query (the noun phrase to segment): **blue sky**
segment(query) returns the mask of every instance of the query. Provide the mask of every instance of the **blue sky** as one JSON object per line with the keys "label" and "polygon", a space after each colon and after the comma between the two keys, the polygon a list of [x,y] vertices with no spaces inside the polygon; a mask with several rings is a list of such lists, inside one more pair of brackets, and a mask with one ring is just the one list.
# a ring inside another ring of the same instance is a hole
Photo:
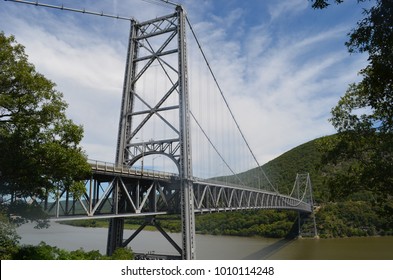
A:
{"label": "blue sky", "polygon": [[[359,54],[349,54],[344,44],[348,33],[362,17],[362,7],[370,3],[357,4],[356,0],[349,0],[341,5],[334,5],[323,11],[313,10],[308,0],[289,0],[285,1],[269,0],[209,0],[195,1],[178,1],[183,4],[228,100],[240,125],[260,163],[264,163],[300,144],[318,137],[334,133],[334,129],[328,121],[331,109],[344,93],[349,83],[359,80],[358,71],[366,65],[366,56]],[[129,22],[0,1],[0,27],[7,35],[14,34],[18,42],[24,45],[31,62],[36,65],[37,70],[55,82],[69,104],[68,114],[75,122],[84,126],[85,136],[82,145],[90,158],[114,162],[118,122],[129,26]],[[133,17],[140,21],[171,13],[172,6],[164,7],[139,0],[65,1],[46,1],[41,2],[112,14]]]}

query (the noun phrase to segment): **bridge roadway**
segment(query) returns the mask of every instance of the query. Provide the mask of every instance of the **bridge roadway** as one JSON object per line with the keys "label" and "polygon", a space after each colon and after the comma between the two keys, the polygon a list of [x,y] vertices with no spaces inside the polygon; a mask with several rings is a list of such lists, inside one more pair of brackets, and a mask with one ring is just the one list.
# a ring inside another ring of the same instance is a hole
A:
{"label": "bridge roadway", "polygon": [[[76,200],[67,192],[63,192],[55,203],[50,204],[46,209],[54,220],[73,220],[78,219],[150,216],[175,213],[180,213],[180,180],[177,174],[147,170],[135,169],[104,162],[94,161],[89,161],[92,168],[92,177],[86,180],[86,192],[82,197]],[[279,209],[294,210],[306,213],[312,213],[312,205],[306,201],[289,196],[250,187],[219,182],[197,178],[193,178],[194,213],[208,213],[222,211],[232,211],[252,209]]]}

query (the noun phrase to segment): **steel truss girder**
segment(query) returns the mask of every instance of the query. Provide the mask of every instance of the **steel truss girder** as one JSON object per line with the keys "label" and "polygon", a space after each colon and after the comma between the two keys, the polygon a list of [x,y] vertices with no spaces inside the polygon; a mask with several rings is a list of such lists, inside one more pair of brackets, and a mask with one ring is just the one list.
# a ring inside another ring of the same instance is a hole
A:
{"label": "steel truss girder", "polygon": [[86,191],[82,197],[75,199],[66,191],[59,195],[55,202],[51,203],[46,209],[49,214],[57,219],[101,218],[134,216],[145,215],[154,215],[178,211],[179,207],[179,186],[177,182],[170,183],[153,179],[131,178],[117,176],[107,177],[98,176],[86,181]]}
{"label": "steel truss girder", "polygon": [[193,188],[194,198],[195,212],[212,212],[237,210],[260,209],[281,209],[294,210],[311,213],[312,209],[311,205],[296,198],[288,196],[257,189],[250,189],[246,188],[222,185],[204,182],[194,182]]}
{"label": "steel truss girder", "polygon": [[[126,170],[120,171],[113,165],[96,163],[93,167],[93,177],[85,181],[86,191],[81,198],[75,199],[65,191],[58,195],[58,200],[49,207],[56,220],[70,220],[92,218],[111,218],[111,226],[108,233],[108,239],[113,241],[108,243],[107,253],[111,254],[117,246],[127,246],[147,224],[154,225],[179,253],[182,256],[171,256],[171,258],[184,258],[184,243],[181,248],[155,222],[154,216],[171,213],[179,213],[184,214],[182,207],[184,203],[180,179],[169,175],[154,178],[151,173],[145,178],[142,174],[138,176]],[[187,182],[192,185],[191,191],[188,195],[193,206],[190,216],[196,213],[258,209],[277,209],[294,210],[306,214],[312,213],[313,208],[309,201],[303,201],[306,195],[300,195],[299,186],[297,191],[302,198],[293,197],[242,186],[232,186],[198,180],[194,177],[194,181]],[[124,230],[124,222],[123,217],[146,216],[146,221],[135,234],[126,239],[123,238]],[[309,176],[305,181],[307,185],[303,192],[308,193],[312,192]],[[302,176],[298,176],[295,185],[304,181]],[[314,230],[316,235],[316,228],[314,219]]]}
{"label": "steel truss girder", "polygon": [[[166,213],[180,213],[180,182],[179,178],[157,174],[145,174],[131,175],[125,172],[121,175],[114,172],[110,173],[111,168],[108,167],[105,173],[102,168],[94,171],[93,177],[85,182],[86,190],[82,197],[75,199],[66,191],[60,192],[55,202],[45,204],[47,213],[58,219],[100,218],[109,217],[121,217],[145,215],[156,215]],[[201,181],[194,181],[192,188],[192,198],[195,212],[210,212],[255,209],[280,209],[295,210],[311,214],[313,207],[309,200],[304,200],[304,195],[300,198],[278,194],[257,189],[223,185]],[[302,193],[311,191],[304,189]],[[43,203],[36,199],[34,199],[37,203]]]}

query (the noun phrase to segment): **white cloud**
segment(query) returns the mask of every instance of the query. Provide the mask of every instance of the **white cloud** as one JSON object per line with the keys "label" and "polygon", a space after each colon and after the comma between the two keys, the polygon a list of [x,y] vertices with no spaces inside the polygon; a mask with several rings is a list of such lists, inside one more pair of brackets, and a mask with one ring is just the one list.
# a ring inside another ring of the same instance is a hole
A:
{"label": "white cloud", "polygon": [[339,25],[321,32],[301,31],[293,33],[283,38],[274,38],[269,32],[268,26],[261,25],[251,29],[243,36],[249,40],[239,40],[227,38],[224,31],[219,27],[215,28],[213,34],[208,27],[211,23],[203,23],[198,26],[201,37],[205,39],[204,46],[206,52],[213,62],[212,66],[225,93],[240,125],[260,163],[264,163],[291,148],[306,141],[335,132],[328,122],[330,109],[344,92],[348,83],[356,78],[356,73],[361,66],[363,62],[349,57],[345,49],[336,47],[327,51],[325,46],[341,40],[346,29]]}
{"label": "white cloud", "polygon": [[271,21],[279,19],[281,17],[285,17],[296,14],[305,9],[306,9],[308,5],[308,1],[300,0],[291,0],[287,1],[274,1],[274,3],[269,4],[268,9],[271,17]]}
{"label": "white cloud", "polygon": [[[336,48],[337,42],[343,43],[346,27],[341,23],[319,30],[306,28],[292,31],[281,37],[273,35],[269,24],[289,15],[295,16],[306,8],[307,0],[275,2],[270,7],[271,22],[255,22],[246,26],[246,9],[236,9],[228,12],[225,19],[216,17],[212,20],[203,16],[212,13],[213,5],[208,1],[202,1],[197,11],[189,7],[188,12],[193,20],[195,29],[232,109],[259,162],[263,163],[299,144],[320,136],[333,133],[333,129],[327,121],[330,109],[344,92],[348,83],[354,80],[364,60],[347,55],[345,48]],[[102,19],[84,15],[54,15],[52,11],[10,6],[1,2],[0,23],[6,32],[15,34],[18,41],[24,45],[31,60],[44,75],[56,82],[70,105],[68,112],[75,122],[83,124],[85,130],[84,147],[91,158],[113,162],[115,153],[128,31],[128,24],[110,20],[101,23]],[[132,5],[140,1],[131,1],[129,6],[117,0],[109,3],[100,2],[98,9],[106,10],[123,15],[131,15],[143,19],[169,13],[171,11],[152,4],[146,9],[133,9]],[[204,81],[206,74],[196,62],[190,61],[190,76],[194,76],[201,85],[198,90],[213,93],[213,85]],[[211,104],[201,103],[203,121],[219,115],[203,113],[206,108],[214,109],[216,100],[210,99]],[[194,154],[194,161],[204,160],[204,155]],[[197,47],[189,45],[189,52],[198,52]],[[225,140],[221,144],[229,152],[232,147],[227,147]],[[230,126],[223,121],[217,126]],[[222,109],[215,108],[218,114]]]}

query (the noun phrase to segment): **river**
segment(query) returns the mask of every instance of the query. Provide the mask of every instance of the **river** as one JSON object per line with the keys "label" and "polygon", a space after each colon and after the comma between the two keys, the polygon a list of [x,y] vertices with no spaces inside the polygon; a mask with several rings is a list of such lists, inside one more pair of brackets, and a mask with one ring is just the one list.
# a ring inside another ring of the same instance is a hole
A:
{"label": "river", "polygon": [[[336,239],[299,239],[291,241],[276,239],[253,237],[244,237],[222,236],[202,235],[196,234],[197,258],[203,260],[255,259],[288,260],[294,259],[301,260],[342,260],[346,259],[363,260],[385,259],[393,260],[393,237],[367,237]],[[17,231],[21,238],[21,244],[31,244],[35,245],[42,241],[50,245],[69,250],[74,250],[82,248],[86,251],[95,250],[105,253],[107,229],[101,228],[84,228],[52,223],[48,229],[34,229],[31,224],[22,225]],[[162,235],[155,231],[143,231],[129,244],[134,252],[151,252],[167,254],[176,254],[176,252]],[[180,233],[171,233],[170,236],[180,244]],[[125,238],[129,237],[133,231],[125,230]]]}

